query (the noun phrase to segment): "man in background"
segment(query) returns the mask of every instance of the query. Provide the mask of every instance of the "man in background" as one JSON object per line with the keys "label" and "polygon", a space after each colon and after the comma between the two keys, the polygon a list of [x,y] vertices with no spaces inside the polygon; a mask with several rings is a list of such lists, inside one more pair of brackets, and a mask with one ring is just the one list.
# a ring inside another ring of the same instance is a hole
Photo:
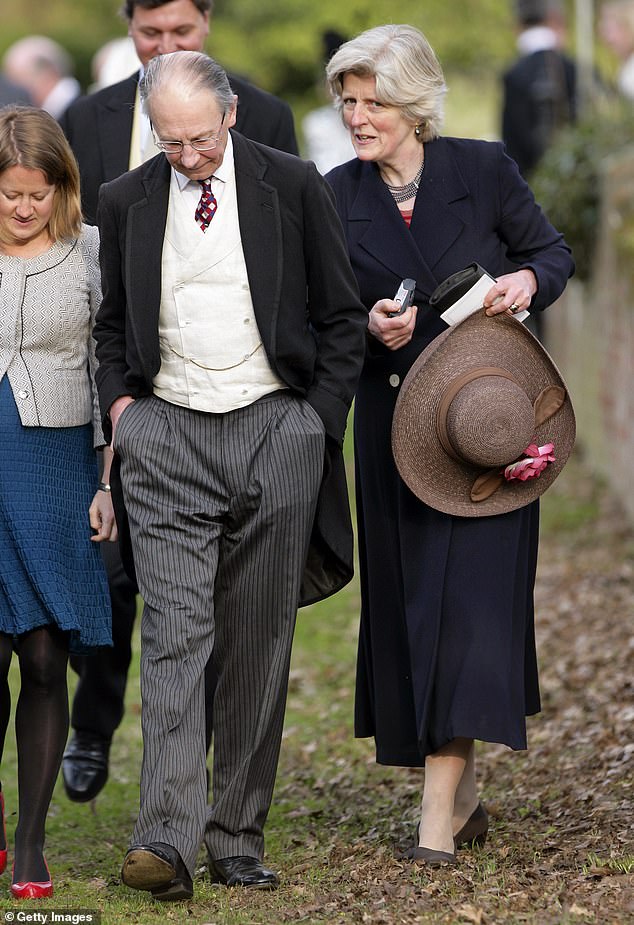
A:
{"label": "man in background", "polygon": [[68,53],[59,43],[45,36],[31,35],[17,41],[5,52],[3,64],[6,75],[14,82],[27,90],[34,105],[44,110],[59,121],[67,108],[79,95],[81,91],[79,83],[73,75],[74,67],[72,59]]}
{"label": "man in background", "polygon": [[565,20],[563,7],[559,0],[516,0],[516,12],[519,31],[517,45],[520,57],[503,76],[502,137],[509,155],[515,159],[523,176],[529,177],[552,140],[557,129],[574,121],[576,116],[576,68],[574,63],[562,50],[565,37]]}
{"label": "man in background", "polygon": [[11,81],[0,71],[0,107],[13,104],[28,105],[32,104],[30,97],[26,90]]}
{"label": "man in background", "polygon": [[[82,203],[85,219],[95,224],[98,191],[102,183],[113,179],[156,154],[148,119],[142,112],[138,99],[139,72],[126,79],[81,99],[67,112],[62,124],[79,164],[82,189]],[[156,55],[178,50],[202,51],[209,32],[212,0],[125,0],[122,11],[128,22],[128,30],[143,68]],[[231,85],[239,100],[236,129],[252,139],[294,154],[298,153],[291,109],[286,103],[254,86],[243,78],[230,74]]]}
{"label": "man in background", "polygon": [[[327,104],[310,111],[303,119],[302,126],[307,157],[314,162],[320,172],[324,175],[333,168],[354,158],[355,153],[348,130],[344,125],[340,112],[336,110],[332,101],[329,97]],[[325,82],[324,67],[334,53],[346,39],[343,35],[334,30],[325,30],[322,35],[323,57],[321,64],[319,82],[319,93],[329,95]]]}
{"label": "man in background", "polygon": [[[149,121],[139,102],[139,79],[145,67],[156,56],[175,51],[202,51],[209,32],[211,0],[126,0],[122,8],[142,69],[126,79],[80,99],[67,111],[61,123],[79,163],[84,217],[89,222],[95,224],[99,187],[142,163],[157,153]],[[125,573],[118,542],[105,551],[113,611],[113,647],[89,658],[73,658],[72,663],[80,676],[70,716],[73,732],[63,759],[62,772],[66,793],[72,801],[83,802],[93,799],[107,783],[110,741],[123,716],[125,691],[131,655],[131,641],[136,611],[136,583]],[[249,138],[293,154],[298,154],[292,112],[286,103],[252,85],[242,78],[230,75],[231,88],[238,98],[235,129]],[[210,671],[207,696],[208,710],[207,743],[211,737],[211,704],[215,679]],[[129,562],[128,550],[123,549],[124,561]]]}

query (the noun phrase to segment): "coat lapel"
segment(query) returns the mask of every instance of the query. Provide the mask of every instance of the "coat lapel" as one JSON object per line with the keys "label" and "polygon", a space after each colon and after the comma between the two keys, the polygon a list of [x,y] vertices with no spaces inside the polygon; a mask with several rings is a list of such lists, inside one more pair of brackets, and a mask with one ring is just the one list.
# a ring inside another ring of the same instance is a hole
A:
{"label": "coat lapel", "polygon": [[97,148],[101,151],[104,181],[108,181],[117,177],[129,169],[129,152],[137,85],[139,74],[134,74],[127,80],[116,86],[112,94],[100,101],[97,122],[99,136]]}
{"label": "coat lapel", "polygon": [[152,380],[160,364],[158,332],[162,276],[162,250],[168,211],[170,180],[170,167],[164,155],[160,154],[141,167],[144,196],[131,204],[127,211],[126,232],[126,253],[125,257],[126,277],[125,283],[128,294],[128,304],[131,309],[130,317],[138,344],[143,344],[149,352],[144,354],[147,379]]}
{"label": "coat lapel", "polygon": [[[445,139],[440,138],[425,145],[425,168],[416,202],[411,225],[411,233],[421,253],[425,254],[427,263],[432,272],[435,288],[442,280],[434,270],[442,258],[455,244],[469,221],[471,205],[469,191],[456,162]],[[429,215],[433,215],[433,221],[429,221]]]}
{"label": "coat lapel", "polygon": [[[434,271],[434,267],[445,252],[450,248],[462,231],[465,223],[457,204],[468,197],[468,191],[453,160],[447,160],[448,154],[441,140],[426,144],[426,164],[416,202],[410,230],[405,224],[374,164],[364,164],[358,193],[348,215],[348,222],[360,224],[355,236],[358,245],[397,276],[416,278],[418,291],[428,298],[441,280]],[[433,210],[434,222],[427,221],[426,215]]]}

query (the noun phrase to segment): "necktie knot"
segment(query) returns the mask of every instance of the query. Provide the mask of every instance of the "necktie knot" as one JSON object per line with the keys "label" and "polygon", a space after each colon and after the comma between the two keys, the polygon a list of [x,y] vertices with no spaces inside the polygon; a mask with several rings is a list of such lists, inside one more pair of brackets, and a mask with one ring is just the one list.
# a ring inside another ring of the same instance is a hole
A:
{"label": "necktie knot", "polygon": [[207,229],[217,209],[217,202],[211,188],[211,179],[207,179],[199,181],[201,188],[201,196],[195,214],[195,220],[203,232]]}

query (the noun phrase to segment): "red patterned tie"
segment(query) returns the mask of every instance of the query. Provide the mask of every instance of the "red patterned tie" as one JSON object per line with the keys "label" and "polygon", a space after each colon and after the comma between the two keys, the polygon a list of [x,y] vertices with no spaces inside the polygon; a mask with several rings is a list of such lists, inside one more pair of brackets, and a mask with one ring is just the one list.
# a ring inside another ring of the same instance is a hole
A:
{"label": "red patterned tie", "polygon": [[205,232],[211,221],[217,209],[217,202],[211,188],[211,179],[199,181],[202,188],[201,197],[195,212],[195,220],[203,232]]}

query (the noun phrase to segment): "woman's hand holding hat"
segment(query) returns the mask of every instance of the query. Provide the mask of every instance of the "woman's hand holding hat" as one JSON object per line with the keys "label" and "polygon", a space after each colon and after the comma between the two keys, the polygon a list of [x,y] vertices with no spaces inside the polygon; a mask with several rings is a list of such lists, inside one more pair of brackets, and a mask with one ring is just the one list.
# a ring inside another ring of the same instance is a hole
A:
{"label": "woman's hand holding hat", "polygon": [[396,350],[406,345],[412,339],[416,320],[417,306],[413,305],[406,309],[401,315],[389,316],[398,311],[400,305],[391,299],[383,299],[374,304],[369,314],[368,323],[368,331],[378,340],[391,350]]}
{"label": "woman's hand holding hat", "polygon": [[515,272],[498,277],[495,284],[486,295],[483,304],[487,315],[492,316],[507,311],[513,314],[530,308],[531,301],[537,290],[537,281],[532,269],[523,269]]}

